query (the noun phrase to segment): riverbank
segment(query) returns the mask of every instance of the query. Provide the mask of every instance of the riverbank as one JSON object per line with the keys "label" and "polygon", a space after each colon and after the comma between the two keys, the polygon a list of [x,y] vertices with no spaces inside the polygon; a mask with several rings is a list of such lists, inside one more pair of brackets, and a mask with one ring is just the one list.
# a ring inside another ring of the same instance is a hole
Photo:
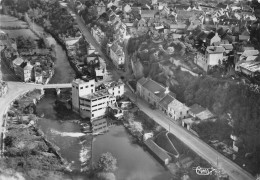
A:
{"label": "riverbank", "polygon": [[68,164],[65,159],[62,158],[59,152],[58,153],[59,148],[52,143],[45,137],[43,132],[36,127],[36,125],[38,118],[33,113],[35,112],[27,112],[27,107],[24,106],[24,102],[29,102],[29,106],[33,108],[28,111],[34,111],[33,106],[30,106],[34,101],[42,99],[42,94],[38,90],[29,92],[19,97],[14,101],[10,107],[7,112],[6,123],[6,131],[4,141],[5,149],[4,153],[4,157],[1,162],[1,170],[15,169],[18,173],[19,171],[25,179],[35,179],[41,177],[51,177],[55,175],[63,176],[63,172],[67,171]]}

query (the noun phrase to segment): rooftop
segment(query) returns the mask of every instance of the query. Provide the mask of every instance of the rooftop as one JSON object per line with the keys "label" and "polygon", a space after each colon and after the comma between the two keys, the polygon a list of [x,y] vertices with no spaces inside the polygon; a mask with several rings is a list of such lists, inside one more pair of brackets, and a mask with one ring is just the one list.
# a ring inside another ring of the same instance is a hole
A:
{"label": "rooftop", "polygon": [[154,94],[159,97],[162,97],[166,94],[165,93],[166,88],[160,84],[155,81],[151,79],[147,79],[147,80],[143,85],[144,89],[145,88]]}
{"label": "rooftop", "polygon": [[82,98],[91,100],[106,96],[109,96],[110,95],[106,89],[103,89],[95,92],[81,97]]}
{"label": "rooftop", "polygon": [[210,119],[215,117],[215,115],[211,113],[207,108],[206,110],[205,110],[201,112],[196,115],[198,119],[199,118],[201,120],[205,120]]}
{"label": "rooftop", "polygon": [[153,140],[149,139],[144,142],[162,161],[165,161],[167,159],[171,160],[171,157],[161,148],[153,141]]}
{"label": "rooftop", "polygon": [[247,61],[249,62],[245,62],[241,64],[240,63],[240,67],[245,69],[251,72],[255,72],[260,71],[260,62],[256,61]]}
{"label": "rooftop", "polygon": [[209,54],[216,54],[225,52],[225,51],[224,47],[220,46],[208,46],[207,49],[206,49]]}
{"label": "rooftop", "polygon": [[174,96],[173,98],[170,94],[168,94],[162,99],[161,100],[159,103],[163,108],[168,109],[168,105],[174,100]]}
{"label": "rooftop", "polygon": [[185,111],[186,112],[191,108],[188,107],[184,104],[176,99],[175,99],[170,103],[171,107],[172,108],[176,111],[179,112]]}
{"label": "rooftop", "polygon": [[189,110],[191,113],[196,115],[205,110],[207,110],[201,106],[197,104],[192,104],[194,105],[190,106],[190,110]]}

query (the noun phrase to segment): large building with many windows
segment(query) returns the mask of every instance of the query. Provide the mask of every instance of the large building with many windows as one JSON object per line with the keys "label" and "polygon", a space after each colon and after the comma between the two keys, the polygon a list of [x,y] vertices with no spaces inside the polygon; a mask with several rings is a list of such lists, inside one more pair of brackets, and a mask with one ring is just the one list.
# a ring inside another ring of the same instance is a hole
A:
{"label": "large building with many windows", "polygon": [[87,80],[77,79],[72,82],[72,107],[73,111],[78,112],[82,118],[88,118],[91,120],[103,117],[107,114],[107,111],[108,107],[116,103],[116,96],[120,96],[123,95],[124,90],[124,86],[120,86],[121,88],[119,89],[123,92],[119,94],[112,93],[114,92],[109,89],[107,85],[103,88],[95,86],[95,80]]}

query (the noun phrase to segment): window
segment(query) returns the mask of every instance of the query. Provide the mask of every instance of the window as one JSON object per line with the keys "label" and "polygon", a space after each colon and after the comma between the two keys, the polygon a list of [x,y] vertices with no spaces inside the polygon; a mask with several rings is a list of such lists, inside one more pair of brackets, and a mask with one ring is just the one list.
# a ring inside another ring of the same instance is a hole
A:
{"label": "window", "polygon": [[80,89],[83,89],[83,87],[80,87]]}
{"label": "window", "polygon": [[92,114],[92,117],[94,117],[94,114]]}
{"label": "window", "polygon": [[88,88],[88,86],[85,86],[85,88]]}
{"label": "window", "polygon": [[120,94],[120,91],[118,91],[118,94]]}
{"label": "window", "polygon": [[93,93],[93,89],[91,89],[91,93]]}
{"label": "window", "polygon": [[91,88],[92,87],[95,85],[91,84]]}
{"label": "window", "polygon": [[75,88],[78,89],[78,87]]}

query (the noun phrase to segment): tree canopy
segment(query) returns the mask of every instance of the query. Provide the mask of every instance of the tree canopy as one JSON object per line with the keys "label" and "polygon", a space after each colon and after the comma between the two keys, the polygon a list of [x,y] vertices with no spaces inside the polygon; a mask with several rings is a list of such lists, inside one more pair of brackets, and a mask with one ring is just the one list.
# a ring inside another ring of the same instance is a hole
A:
{"label": "tree canopy", "polygon": [[110,152],[105,152],[107,153],[103,153],[100,157],[97,163],[96,168],[98,171],[103,172],[112,172],[116,170],[117,168],[117,161],[115,157],[114,158]]}

